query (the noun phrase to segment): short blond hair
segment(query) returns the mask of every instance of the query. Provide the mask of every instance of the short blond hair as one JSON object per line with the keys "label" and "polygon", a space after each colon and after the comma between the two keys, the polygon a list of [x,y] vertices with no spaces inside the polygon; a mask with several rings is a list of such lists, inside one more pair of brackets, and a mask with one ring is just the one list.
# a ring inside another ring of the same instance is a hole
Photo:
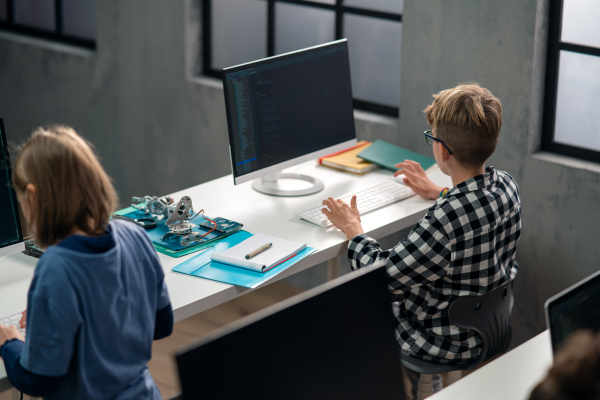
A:
{"label": "short blond hair", "polygon": [[46,128],[36,128],[16,159],[13,177],[14,186],[20,194],[26,196],[25,192],[27,184],[32,183],[36,189],[36,201],[25,197],[31,211],[30,224],[34,232],[36,244],[42,247],[56,244],[70,234],[71,230],[76,227],[88,234],[93,235],[106,227],[110,216],[117,207],[117,196],[110,179],[102,167],[91,146],[71,128],[66,126],[54,126]]}
{"label": "short blond hair", "polygon": [[488,90],[475,83],[464,83],[453,88],[445,90],[433,95],[436,100],[424,110],[428,123],[435,131],[436,137],[443,141],[449,147],[457,161],[462,165],[472,167],[478,167],[484,164],[493,153],[498,143],[502,122],[502,108],[500,100]]}

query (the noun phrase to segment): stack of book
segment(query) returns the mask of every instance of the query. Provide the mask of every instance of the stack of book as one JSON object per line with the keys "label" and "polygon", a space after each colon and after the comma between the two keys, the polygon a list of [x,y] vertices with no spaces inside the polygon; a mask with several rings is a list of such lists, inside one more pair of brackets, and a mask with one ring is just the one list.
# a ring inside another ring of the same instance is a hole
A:
{"label": "stack of book", "polygon": [[357,154],[357,158],[374,163],[386,169],[393,171],[399,170],[395,165],[408,159],[409,160],[418,162],[425,171],[436,163],[435,159],[415,152],[410,151],[382,140],[377,140],[371,144],[367,149],[366,147]]}
{"label": "stack of book", "polygon": [[379,168],[379,165],[363,160],[356,155],[371,145],[371,142],[365,141],[360,141],[356,146],[319,158],[318,162],[322,165],[341,170],[361,175]]}

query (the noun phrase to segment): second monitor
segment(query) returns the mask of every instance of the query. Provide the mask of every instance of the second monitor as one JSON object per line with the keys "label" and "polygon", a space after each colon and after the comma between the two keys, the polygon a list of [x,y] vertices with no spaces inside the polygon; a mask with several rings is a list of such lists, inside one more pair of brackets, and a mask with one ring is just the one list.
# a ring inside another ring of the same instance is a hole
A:
{"label": "second monitor", "polygon": [[[253,189],[272,195],[293,196],[310,194],[323,190],[323,184],[318,178],[304,175],[282,174],[283,169],[345,149],[356,144],[347,39],[333,42],[223,69],[223,80],[229,135],[230,151],[234,180],[236,184],[254,180]],[[278,183],[287,178],[309,181],[313,186],[296,190],[286,190]]]}
{"label": "second monitor", "polygon": [[0,117],[0,222],[0,257],[25,250],[25,245],[23,241],[23,233],[21,228],[16,193],[12,186],[11,177],[11,166],[4,127],[3,119]]}

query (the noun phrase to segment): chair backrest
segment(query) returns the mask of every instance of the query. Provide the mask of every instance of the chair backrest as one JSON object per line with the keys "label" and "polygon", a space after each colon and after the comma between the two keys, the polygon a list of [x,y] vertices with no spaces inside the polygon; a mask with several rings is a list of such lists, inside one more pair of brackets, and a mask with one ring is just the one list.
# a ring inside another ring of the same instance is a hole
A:
{"label": "chair backrest", "polygon": [[474,367],[495,356],[502,353],[508,349],[512,336],[511,314],[514,300],[512,281],[508,281],[495,289],[482,295],[459,297],[450,305],[449,314],[450,323],[467,330],[473,330],[482,337],[483,345],[482,352],[479,358],[468,363]]}

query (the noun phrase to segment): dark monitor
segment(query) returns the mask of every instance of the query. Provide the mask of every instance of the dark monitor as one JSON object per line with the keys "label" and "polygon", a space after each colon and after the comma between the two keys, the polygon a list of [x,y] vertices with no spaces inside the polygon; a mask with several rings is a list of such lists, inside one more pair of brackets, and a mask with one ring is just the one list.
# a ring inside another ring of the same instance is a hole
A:
{"label": "dark monitor", "polygon": [[213,332],[207,337],[176,355],[183,399],[267,399],[306,400],[357,399],[400,400],[404,398],[404,388],[399,358],[399,351],[394,335],[394,322],[385,269],[368,267],[350,273],[251,315]]}
{"label": "dark monitor", "polygon": [[9,157],[9,152],[7,146],[7,141],[3,119],[0,117],[0,222],[0,256],[3,256],[25,250],[25,246],[23,240],[23,234],[20,223],[16,194],[12,187],[12,169]]}
{"label": "dark monitor", "polygon": [[565,342],[570,334],[579,329],[588,329],[594,331],[600,331],[600,271],[599,271],[552,297],[545,304],[546,323],[550,333],[553,352],[556,353]]}
{"label": "dark monitor", "polygon": [[[345,149],[356,144],[347,39],[328,43],[223,69],[223,81],[234,184],[255,180],[252,186],[258,191],[272,195],[293,196],[315,193],[323,189],[323,183],[318,178],[297,174],[282,174],[283,169]],[[289,179],[304,180],[313,185],[305,188],[300,181],[297,189],[288,185],[288,189],[279,181]]]}

